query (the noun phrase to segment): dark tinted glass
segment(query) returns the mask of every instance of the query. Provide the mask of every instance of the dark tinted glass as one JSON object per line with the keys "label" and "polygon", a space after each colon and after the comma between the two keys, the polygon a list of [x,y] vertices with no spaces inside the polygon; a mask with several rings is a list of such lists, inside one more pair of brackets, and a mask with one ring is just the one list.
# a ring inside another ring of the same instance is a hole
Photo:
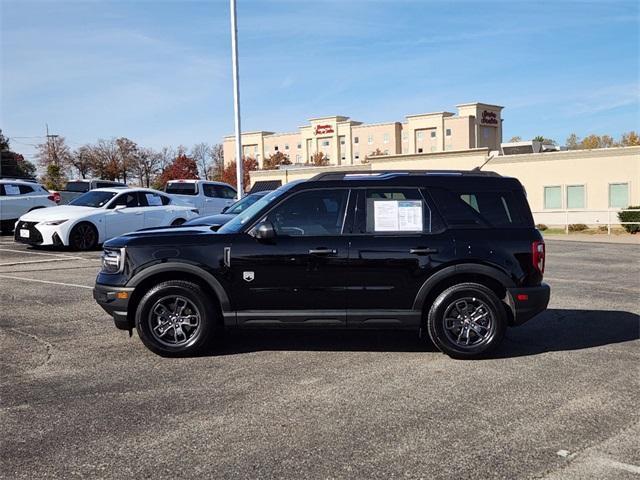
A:
{"label": "dark tinted glass", "polygon": [[193,183],[188,183],[172,182],[167,184],[165,191],[170,194],[191,195],[197,195],[197,184]]}
{"label": "dark tinted glass", "polygon": [[492,226],[497,227],[524,226],[526,223],[516,202],[513,193],[509,191],[497,192],[475,191],[456,192],[438,189],[434,189],[432,193],[436,199],[439,208],[448,224],[452,226]]}
{"label": "dark tinted glass", "polygon": [[218,197],[217,192],[214,186],[215,185],[208,184],[204,184],[202,188],[203,188],[203,192],[205,196],[210,197],[214,197],[212,198]]}
{"label": "dark tinted glass", "polygon": [[89,190],[90,186],[89,182],[75,182],[71,181],[73,182],[68,182],[65,188],[66,191],[75,192],[79,192],[81,193],[90,191]]}
{"label": "dark tinted glass", "polygon": [[225,186],[215,186],[217,192],[217,196],[220,198],[231,199],[235,198],[236,194],[235,190]]}
{"label": "dark tinted glass", "polygon": [[272,222],[278,235],[299,236],[310,236],[337,235],[341,234],[348,194],[348,190],[318,190],[300,193],[288,199],[269,213],[268,220]]}
{"label": "dark tinted glass", "polygon": [[21,194],[26,194],[33,193],[34,191],[34,190],[31,186],[23,185],[19,185],[19,189]]}
{"label": "dark tinted glass", "polygon": [[137,192],[130,192],[121,194],[114,200],[112,204],[109,205],[109,208],[114,208],[115,206],[122,205],[126,206],[128,208],[138,207],[139,205],[138,195]]}

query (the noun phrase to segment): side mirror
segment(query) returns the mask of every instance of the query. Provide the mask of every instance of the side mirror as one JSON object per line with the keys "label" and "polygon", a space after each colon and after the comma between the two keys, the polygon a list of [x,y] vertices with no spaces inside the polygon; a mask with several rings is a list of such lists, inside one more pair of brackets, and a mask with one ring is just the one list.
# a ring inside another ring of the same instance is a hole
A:
{"label": "side mirror", "polygon": [[121,210],[127,207],[125,206],[127,205],[116,205],[114,208],[114,210]]}
{"label": "side mirror", "polygon": [[225,213],[228,209],[230,207],[226,206],[221,210],[221,213]]}
{"label": "side mirror", "polygon": [[276,238],[276,233],[272,223],[268,221],[263,221],[257,226],[256,231],[256,238],[261,241],[266,242],[272,241]]}

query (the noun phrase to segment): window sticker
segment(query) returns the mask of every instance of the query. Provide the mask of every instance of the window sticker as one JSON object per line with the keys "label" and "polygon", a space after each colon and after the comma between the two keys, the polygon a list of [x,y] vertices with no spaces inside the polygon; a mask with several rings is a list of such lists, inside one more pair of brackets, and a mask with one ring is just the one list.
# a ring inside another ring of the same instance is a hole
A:
{"label": "window sticker", "polygon": [[160,206],[162,205],[162,201],[160,196],[155,194],[146,193],[145,195],[149,206]]}
{"label": "window sticker", "polygon": [[379,232],[409,231],[414,232],[423,230],[423,210],[422,201],[418,200],[374,200],[374,231]]}
{"label": "window sticker", "polygon": [[5,184],[4,186],[6,195],[20,195],[20,190],[18,186],[17,185]]}

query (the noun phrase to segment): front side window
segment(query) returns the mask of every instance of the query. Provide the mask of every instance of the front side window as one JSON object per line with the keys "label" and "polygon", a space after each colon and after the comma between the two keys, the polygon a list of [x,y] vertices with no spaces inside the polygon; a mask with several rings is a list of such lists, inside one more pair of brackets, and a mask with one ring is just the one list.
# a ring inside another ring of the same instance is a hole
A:
{"label": "front side window", "polygon": [[629,205],[629,191],[627,183],[617,183],[609,185],[609,208],[627,208]]}
{"label": "front side window", "polygon": [[585,185],[570,185],[566,187],[567,203],[567,209],[581,209],[585,208]]}
{"label": "front side window", "polygon": [[139,206],[138,196],[137,192],[127,192],[129,193],[124,193],[115,198],[113,202],[109,206],[110,210],[118,206],[123,205],[127,208],[134,208]]}
{"label": "front side window", "polygon": [[544,189],[544,209],[562,209],[562,199],[561,186],[545,186]]}
{"label": "front side window", "polygon": [[342,227],[348,196],[348,190],[333,190],[316,190],[303,192],[288,199],[273,209],[267,216],[267,220],[272,223],[277,234],[287,236],[320,236],[341,235]]}

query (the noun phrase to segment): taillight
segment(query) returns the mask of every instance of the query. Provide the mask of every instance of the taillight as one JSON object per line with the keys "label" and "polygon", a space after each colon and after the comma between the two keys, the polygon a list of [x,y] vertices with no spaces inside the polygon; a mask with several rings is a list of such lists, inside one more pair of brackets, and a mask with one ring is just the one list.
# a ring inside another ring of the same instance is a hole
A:
{"label": "taillight", "polygon": [[50,201],[55,201],[53,202],[59,203],[61,199],[60,193],[55,191],[50,193],[53,193],[47,197]]}
{"label": "taillight", "polygon": [[534,241],[532,244],[532,262],[534,267],[540,274],[544,274],[545,262],[545,245],[543,241]]}

